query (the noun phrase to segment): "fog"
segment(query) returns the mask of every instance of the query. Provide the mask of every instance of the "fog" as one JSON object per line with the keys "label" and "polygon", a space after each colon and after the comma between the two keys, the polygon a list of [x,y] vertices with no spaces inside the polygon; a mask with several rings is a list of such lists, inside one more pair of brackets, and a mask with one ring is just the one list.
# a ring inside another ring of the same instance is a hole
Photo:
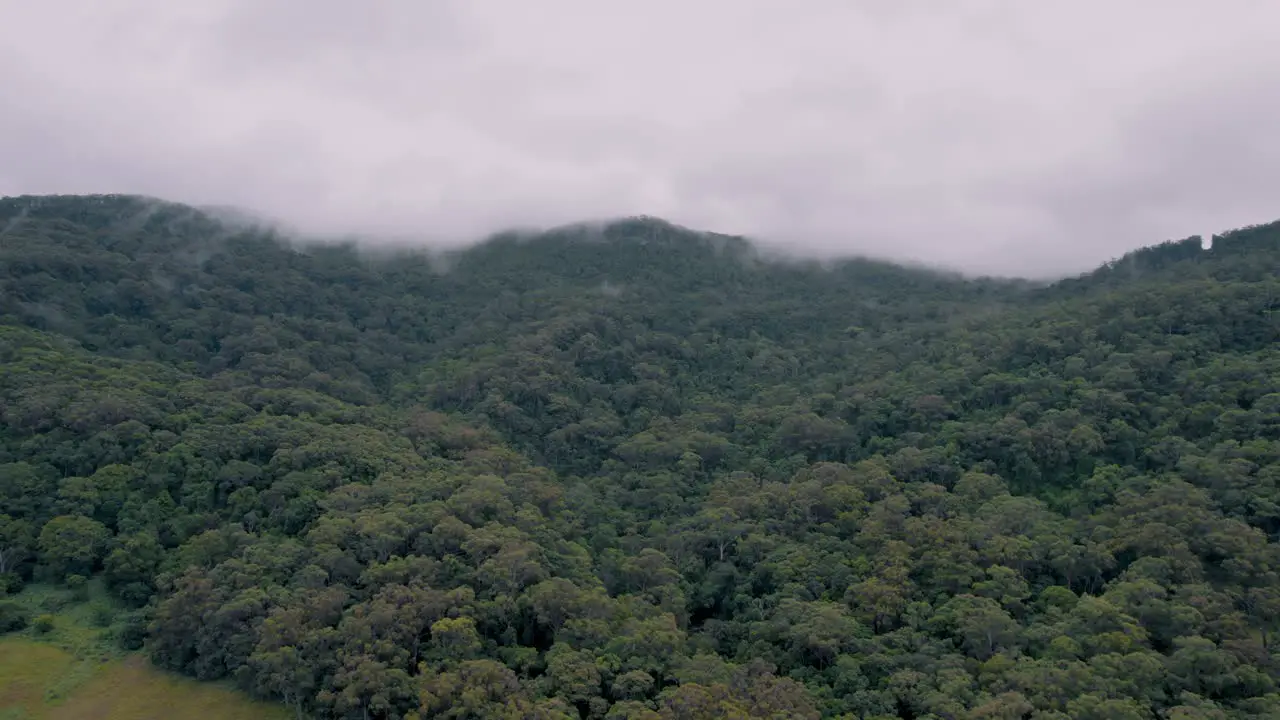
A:
{"label": "fog", "polygon": [[327,0],[111,0],[0,0],[0,193],[140,193],[188,203],[245,208],[309,233],[347,234],[453,246],[498,230],[642,214],[709,231],[748,235],[800,255],[866,254],[984,273],[1048,276],[1085,270],[1136,247],[1280,218],[1280,42],[1280,4],[1265,0],[1139,0],[1033,3],[1022,0],[724,0],[621,2],[594,0],[381,0],[373,4]]}

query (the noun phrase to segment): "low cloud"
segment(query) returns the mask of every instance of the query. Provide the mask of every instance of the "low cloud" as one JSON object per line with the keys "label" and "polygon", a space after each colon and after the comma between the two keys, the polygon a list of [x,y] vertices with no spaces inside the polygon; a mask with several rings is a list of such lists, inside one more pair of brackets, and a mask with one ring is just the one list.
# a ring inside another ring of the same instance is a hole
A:
{"label": "low cloud", "polygon": [[1137,246],[1280,218],[1273,188],[1280,186],[1280,44],[1274,43],[1280,5],[1259,0],[1030,3],[1013,0],[805,0],[718,0],[609,3],[592,0],[388,0],[364,4],[326,0],[189,0],[183,3],[0,0],[0,193],[136,192],[197,204],[238,205],[277,217],[304,230],[418,238],[423,243],[459,243],[508,226],[553,225],[620,215],[653,214],[693,228],[754,235],[808,254],[866,253],[990,273],[1052,275],[1084,270]]}

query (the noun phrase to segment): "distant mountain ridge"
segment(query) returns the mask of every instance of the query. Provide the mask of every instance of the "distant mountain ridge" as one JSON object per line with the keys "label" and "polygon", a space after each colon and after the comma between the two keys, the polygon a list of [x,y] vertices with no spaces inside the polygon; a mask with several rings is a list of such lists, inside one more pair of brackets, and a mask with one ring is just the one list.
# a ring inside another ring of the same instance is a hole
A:
{"label": "distant mountain ridge", "polygon": [[[124,194],[94,195],[26,195],[0,198],[0,228],[26,217],[56,217],[96,223],[117,223],[202,221],[222,224],[227,232],[254,231],[277,234],[310,244],[361,244],[357,235],[339,241],[301,234],[279,219],[239,206],[219,205],[192,206],[147,196]],[[634,243],[704,241],[743,260],[773,260],[812,265],[838,265],[853,262],[892,266],[960,277],[966,275],[943,268],[923,267],[910,262],[872,258],[861,255],[837,256],[824,260],[790,257],[777,245],[756,243],[743,237],[679,226],[661,218],[643,215],[569,224],[553,228],[499,231],[467,245],[446,248],[416,247],[403,240],[388,249],[369,245],[369,249],[391,254],[424,251],[454,258],[464,254],[473,247],[492,244],[504,247],[541,238],[562,241],[611,239]],[[1061,279],[1069,281],[1153,270],[1173,262],[1197,258],[1205,243],[1199,235],[1182,240],[1161,242],[1135,250],[1079,275]],[[1213,236],[1208,252],[1216,256],[1244,253],[1254,249],[1274,249],[1280,235],[1279,222],[1244,227]],[[1041,285],[1058,281],[1000,279]]]}

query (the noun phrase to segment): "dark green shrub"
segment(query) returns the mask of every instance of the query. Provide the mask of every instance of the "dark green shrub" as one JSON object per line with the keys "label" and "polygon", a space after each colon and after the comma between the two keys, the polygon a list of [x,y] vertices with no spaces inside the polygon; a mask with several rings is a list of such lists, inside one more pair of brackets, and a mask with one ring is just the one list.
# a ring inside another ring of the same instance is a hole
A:
{"label": "dark green shrub", "polygon": [[90,611],[90,619],[92,624],[96,627],[104,628],[109,626],[114,622],[116,615],[116,610],[106,603],[98,603],[93,605]]}
{"label": "dark green shrub", "polygon": [[0,602],[0,634],[18,631],[26,628],[30,621],[30,611],[19,603],[8,601]]}
{"label": "dark green shrub", "polygon": [[0,575],[0,596],[9,595],[14,595],[22,591],[25,585],[21,576],[16,573],[4,573]]}
{"label": "dark green shrub", "polygon": [[82,602],[88,599],[88,578],[79,574],[68,575],[65,580],[66,586],[70,591],[70,595],[73,600],[77,602]]}
{"label": "dark green shrub", "polygon": [[123,649],[129,651],[137,650],[143,647],[147,634],[147,619],[138,613],[130,613],[123,621],[115,631],[114,635],[118,646]]}

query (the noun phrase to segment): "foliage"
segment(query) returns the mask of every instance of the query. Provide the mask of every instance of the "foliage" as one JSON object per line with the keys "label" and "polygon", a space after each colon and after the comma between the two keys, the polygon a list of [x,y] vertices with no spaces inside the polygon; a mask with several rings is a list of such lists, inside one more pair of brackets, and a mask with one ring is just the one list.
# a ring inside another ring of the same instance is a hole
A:
{"label": "foliage", "polygon": [[861,259],[824,264],[767,260],[743,240],[695,233],[649,219],[499,238],[459,253],[368,255],[342,245],[291,246],[266,230],[226,225],[189,208],[125,196],[8,198],[0,211],[0,573],[72,586],[101,584],[122,607],[116,636],[126,647],[142,638],[154,663],[205,680],[229,680],[300,715],[361,718],[1272,717],[1280,712],[1280,575],[1280,225],[1143,249],[1085,276],[1045,286],[950,276]]}
{"label": "foliage", "polygon": [[12,601],[0,601],[0,634],[15,632],[25,629],[31,621],[31,613],[26,607],[19,603]]}

